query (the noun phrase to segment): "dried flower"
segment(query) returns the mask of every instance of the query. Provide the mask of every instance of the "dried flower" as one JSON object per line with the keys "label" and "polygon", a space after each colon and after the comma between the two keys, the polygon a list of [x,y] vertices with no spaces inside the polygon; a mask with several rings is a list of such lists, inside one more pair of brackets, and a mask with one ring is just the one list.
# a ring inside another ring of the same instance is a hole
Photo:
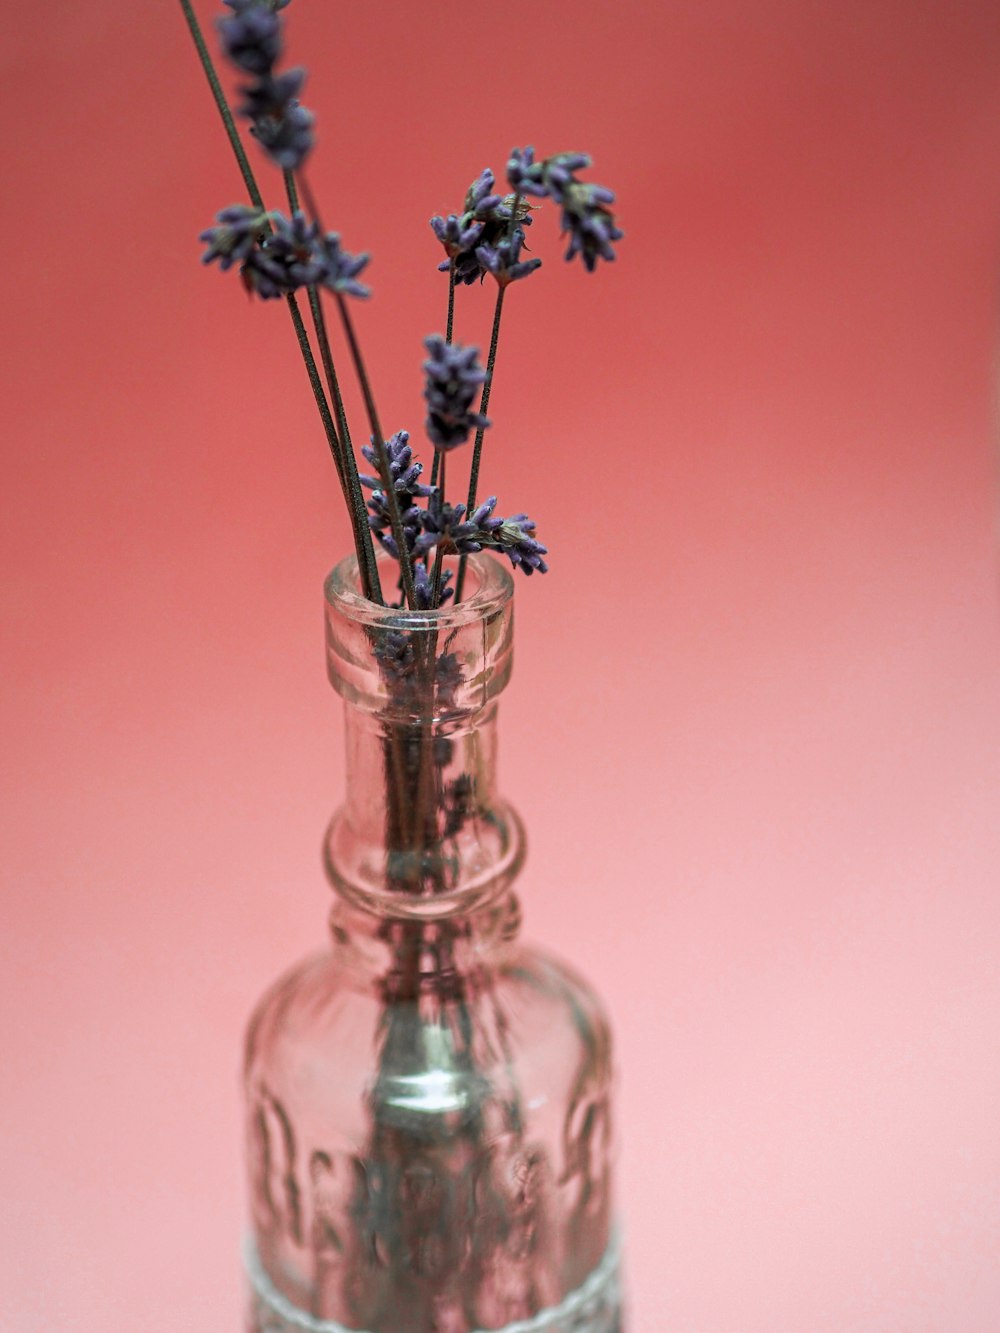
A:
{"label": "dried flower", "polygon": [[270,74],[281,53],[282,43],[281,20],[270,6],[257,0],[232,6],[236,12],[220,20],[218,25],[225,54],[239,69],[254,75]]}
{"label": "dried flower", "polygon": [[[386,443],[390,474],[400,510],[409,552],[413,547],[422,527],[422,512],[415,503],[432,495],[432,488],[418,482],[424,466],[414,461],[408,431],[402,430],[391,437]],[[369,526],[387,552],[398,560],[399,554],[391,530],[390,513],[381,478],[376,475],[360,474],[361,484],[374,492],[368,502]],[[377,467],[377,455],[372,443],[362,447],[362,454],[370,464]]]}
{"label": "dried flower", "polygon": [[434,488],[425,509],[414,509],[422,529],[414,542],[413,549],[415,555],[425,556],[437,546],[441,546],[443,554],[473,554],[482,549],[481,534],[476,524],[465,519],[466,508],[464,504],[451,505],[443,501],[439,488]]}
{"label": "dried flower", "polygon": [[341,248],[339,233],[327,233],[320,244],[323,252],[324,272],[321,281],[323,285],[334,292],[351,295],[364,299],[370,296],[370,288],[356,280],[370,261],[370,255],[365,252],[354,257]]}
{"label": "dried flower", "polygon": [[[456,284],[470,284],[486,275],[476,255],[478,245],[495,245],[508,233],[515,200],[514,194],[504,198],[494,193],[495,176],[488,167],[467,189],[462,213],[431,217],[430,224],[449,257],[438,265],[440,271],[449,271],[454,263]],[[518,231],[525,225],[530,225],[530,206],[522,200],[518,205]]]}
{"label": "dried flower", "polygon": [[495,246],[481,245],[476,249],[476,258],[483,271],[491,273],[501,287],[527,276],[541,266],[542,261],[537,257],[521,261],[520,254],[523,244],[523,232],[518,228],[511,239],[500,240]]}
{"label": "dried flower", "polygon": [[410,635],[402,631],[388,630],[379,638],[374,647],[373,652],[390,685],[397,685],[410,679],[413,675],[416,663],[415,654]]}
{"label": "dried flower", "polygon": [[477,347],[447,343],[441,335],[432,335],[423,342],[430,355],[424,366],[426,377],[424,396],[429,406],[424,428],[435,447],[448,451],[465,442],[473,429],[484,429],[491,425],[487,417],[471,410],[473,402],[487,378],[486,372],[478,363]]}
{"label": "dried flower", "polygon": [[295,68],[278,75],[264,74],[253,84],[241,89],[245,99],[239,108],[240,114],[252,121],[252,132],[272,159],[284,170],[296,170],[301,166],[313,146],[314,115],[299,104],[298,97],[306,77],[305,69]]}
{"label": "dried flower", "polygon": [[517,514],[505,519],[493,514],[498,497],[492,496],[474,511],[470,524],[474,529],[474,539],[481,547],[501,551],[506,554],[515,568],[520,568],[527,576],[536,571],[546,573],[548,566],[543,557],[549,550],[533,536],[537,525],[524,514]]}
{"label": "dried flower", "polygon": [[507,165],[508,181],[517,193],[551,198],[562,208],[561,231],[570,233],[570,243],[565,257],[568,261],[579,254],[588,271],[594,271],[598,257],[610,262],[616,258],[611,242],[622,239],[624,233],[616,226],[610,206],[615,200],[615,194],[605,187],[577,180],[574,173],[591,165],[588,154],[574,152],[557,154],[539,163],[534,162],[534,149],[530,146],[523,149],[513,149]]}
{"label": "dried flower", "polygon": [[482,233],[483,226],[481,222],[467,220],[467,216],[450,214],[446,219],[438,215],[430,218],[430,225],[450,258],[438,267],[446,272],[450,267],[451,261],[472,252]]}
{"label": "dried flower", "polygon": [[272,214],[274,230],[247,259],[244,279],[255,292],[266,299],[286,295],[304,286],[310,286],[323,279],[325,272],[324,256],[318,245],[318,229],[315,223],[310,223],[302,212],[295,212],[289,220],[279,213]]}
{"label": "dried flower", "polygon": [[598,257],[610,262],[617,257],[610,242],[620,240],[624,234],[615,224],[614,217],[608,205],[614,202],[615,197],[613,192],[601,186],[574,181],[562,192],[562,231],[570,233],[571,239],[565,257],[568,262],[578,253],[588,271],[594,271]]}
{"label": "dried flower", "polygon": [[492,192],[495,181],[494,173],[487,167],[469,187],[466,193],[462,214],[451,214],[446,218],[436,215],[430,219],[430,224],[449,257],[441,267],[446,270],[450,267],[451,261],[472,253],[482,234],[484,222],[492,216],[495,209],[503,201]]}
{"label": "dried flower", "polygon": [[[417,560],[413,566],[413,577],[417,609],[424,610],[432,609],[435,605],[433,580],[425,562]],[[453,578],[453,570],[443,568],[440,575],[440,595],[437,605],[442,605],[453,596],[454,590],[448,586]]]}
{"label": "dried flower", "polygon": [[207,244],[208,248],[202,256],[202,263],[209,263],[218,258],[221,270],[227,270],[235,263],[244,263],[270,228],[272,214],[248,205],[236,204],[223,209],[216,216],[217,225],[200,233],[199,240]]}
{"label": "dried flower", "polygon": [[523,149],[513,148],[507,164],[507,178],[512,190],[518,195],[533,195],[537,197],[547,197],[549,192],[544,180],[543,164],[534,162],[534,147],[527,146]]}
{"label": "dried flower", "polygon": [[435,678],[439,703],[446,707],[454,706],[456,693],[463,681],[464,675],[460,660],[457,654],[450,652],[444,652],[437,659],[435,666]]}
{"label": "dried flower", "polygon": [[217,214],[217,225],[199,235],[210,246],[203,256],[203,263],[218,259],[223,270],[239,262],[244,283],[249,291],[267,300],[291,294],[303,286],[322,285],[336,292],[366,297],[371,293],[356,277],[370,261],[367,254],[352,256],[341,248],[339,235],[333,232],[321,237],[316,223],[309,221],[303,213],[297,212],[289,219],[278,211],[267,212],[241,205],[234,205]]}
{"label": "dried flower", "polygon": [[476,180],[472,182],[467,191],[464,203],[465,212],[479,219],[484,219],[492,215],[494,209],[501,201],[500,196],[494,193],[495,177],[492,169],[486,168]]}

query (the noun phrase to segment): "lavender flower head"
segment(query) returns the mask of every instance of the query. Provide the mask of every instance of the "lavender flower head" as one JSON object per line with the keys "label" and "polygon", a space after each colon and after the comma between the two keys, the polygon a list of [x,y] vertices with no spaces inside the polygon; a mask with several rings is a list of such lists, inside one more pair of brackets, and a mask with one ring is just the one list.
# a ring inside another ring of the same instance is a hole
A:
{"label": "lavender flower head", "polygon": [[356,279],[370,261],[370,254],[364,253],[354,256],[342,249],[339,233],[327,233],[320,245],[323,253],[324,271],[322,284],[335,293],[351,295],[364,299],[370,296],[370,288]]}
{"label": "lavender flower head", "polygon": [[425,561],[416,561],[413,567],[413,578],[417,610],[428,610],[445,604],[454,594],[454,589],[448,586],[452,579],[454,571],[442,569],[440,576],[440,597],[436,604],[434,598],[434,584]]}
{"label": "lavender flower head", "polygon": [[255,0],[251,3],[231,4],[236,12],[220,20],[218,25],[224,52],[230,61],[243,71],[255,75],[270,75],[281,54],[282,44],[281,21],[270,5]]}
{"label": "lavender flower head", "polygon": [[471,410],[473,402],[487,378],[487,373],[478,363],[478,348],[447,343],[441,335],[431,335],[424,344],[430,355],[424,366],[426,381],[424,395],[429,409],[424,428],[436,448],[448,451],[465,442],[473,429],[485,429],[491,424],[483,414]]}
{"label": "lavender flower head", "polygon": [[414,553],[419,556],[425,556],[440,545],[443,554],[474,554],[482,549],[479,527],[476,523],[465,518],[466,507],[461,503],[454,505],[444,502],[439,488],[435,487],[425,510],[417,510],[422,529],[413,546]]}
{"label": "lavender flower head", "polygon": [[243,88],[244,100],[238,112],[253,122],[251,131],[275,163],[284,170],[295,170],[302,166],[314,144],[313,127],[316,117],[299,103],[298,97],[307,75],[301,67],[276,75],[265,73],[255,83]]}
{"label": "lavender flower head", "polygon": [[239,262],[244,284],[250,292],[264,299],[273,299],[292,294],[301,287],[324,286],[337,293],[365,297],[371,293],[356,277],[370,261],[367,254],[353,256],[342,249],[339,235],[332,233],[322,236],[315,222],[310,222],[302,212],[295,212],[289,220],[279,211],[263,211],[243,205],[233,205],[217,214],[217,225],[201,233],[199,238],[209,246],[202,258],[207,263],[217,259],[223,271]]}
{"label": "lavender flower head", "polygon": [[534,147],[527,146],[523,149],[513,148],[507,164],[507,178],[512,190],[517,194],[547,198],[549,191],[544,181],[543,164],[534,162]]}
{"label": "lavender flower head", "polygon": [[520,254],[524,240],[523,233],[519,228],[512,238],[501,240],[494,246],[483,244],[476,248],[476,258],[483,271],[491,273],[501,288],[512,282],[524,278],[541,266],[542,261],[537,257],[521,261]]}
{"label": "lavender flower head", "polygon": [[474,538],[481,547],[500,551],[507,555],[514,567],[521,569],[525,575],[547,572],[548,566],[543,557],[549,550],[533,536],[537,525],[523,513],[504,518],[493,515],[498,497],[492,496],[471,515],[471,524],[476,529]]}
{"label": "lavender flower head", "polygon": [[573,181],[565,189],[562,196],[562,231],[570,233],[570,243],[565,256],[567,262],[579,254],[587,270],[593,272],[599,257],[610,263],[616,256],[611,242],[620,240],[624,234],[617,226],[609,206],[615,199],[614,192],[595,184]]}
{"label": "lavender flower head", "polygon": [[614,192],[604,187],[578,180],[575,173],[591,165],[591,158],[585,153],[560,153],[539,162],[534,161],[534,148],[529,147],[513,149],[507,165],[508,182],[518,194],[552,198],[562,209],[561,230],[570,234],[570,243],[565,256],[568,262],[579,254],[588,271],[593,271],[599,258],[609,262],[616,258],[612,243],[625,235],[616,224],[610,206],[615,200]]}
{"label": "lavender flower head", "polygon": [[[439,215],[431,218],[430,226],[449,257],[438,265],[440,271],[449,271],[454,265],[455,281],[460,284],[469,284],[484,277],[486,271],[478,260],[476,252],[480,245],[494,246],[509,232],[514,200],[513,194],[504,198],[494,192],[495,174],[487,167],[469,187],[466,193],[463,210],[460,214],[450,214],[445,218]],[[531,223],[529,206],[523,203],[518,206],[517,231],[523,235],[522,227]]]}
{"label": "lavender flower head", "polygon": [[402,631],[388,629],[375,645],[373,652],[389,684],[398,688],[411,679],[415,671],[416,659],[410,635]]}
{"label": "lavender flower head", "polygon": [[[409,554],[413,549],[421,530],[422,512],[417,506],[417,500],[430,497],[433,489],[419,482],[424,466],[413,460],[413,451],[409,444],[409,433],[403,430],[392,436],[385,445],[389,463],[390,476],[401,514]],[[377,475],[360,474],[360,482],[373,493],[368,502],[369,516],[368,523],[373,533],[390,555],[399,560],[399,554],[391,529],[389,506],[381,478]],[[377,468],[377,456],[373,443],[362,447],[361,453],[371,465]]]}
{"label": "lavender flower head", "polygon": [[226,271],[235,263],[245,263],[260,241],[269,232],[272,214],[247,205],[237,204],[223,209],[216,215],[216,225],[200,233],[199,240],[207,244],[208,248],[202,256],[202,263],[209,263],[217,259],[221,270]]}
{"label": "lavender flower head", "polygon": [[274,299],[288,294],[304,286],[311,286],[324,278],[326,270],[323,255],[318,244],[318,229],[315,223],[310,223],[302,212],[295,212],[289,220],[277,212],[272,215],[274,230],[246,259],[243,276],[247,287],[264,299]]}
{"label": "lavender flower head", "polygon": [[461,215],[451,214],[446,219],[438,215],[431,218],[430,224],[449,257],[449,261],[442,266],[447,270],[451,260],[471,251],[481,234],[484,221],[490,217],[495,207],[501,203],[501,197],[492,193],[495,180],[493,171],[486,168],[467,190]]}

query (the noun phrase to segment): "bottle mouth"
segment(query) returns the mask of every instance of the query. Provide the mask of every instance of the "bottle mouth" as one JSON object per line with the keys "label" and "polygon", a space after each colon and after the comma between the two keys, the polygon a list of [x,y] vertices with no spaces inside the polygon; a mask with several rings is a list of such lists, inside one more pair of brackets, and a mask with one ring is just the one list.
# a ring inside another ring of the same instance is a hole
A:
{"label": "bottle mouth", "polygon": [[[332,686],[349,703],[388,722],[407,724],[457,720],[478,713],[507,686],[512,665],[513,580],[506,568],[490,555],[478,553],[468,559],[463,601],[434,610],[420,611],[374,604],[362,594],[357,557],[347,557],[331,573],[325,583],[327,671]],[[385,594],[395,593],[395,562],[382,552],[381,575]]]}
{"label": "bottle mouth", "polygon": [[[362,592],[357,555],[351,555],[342,560],[329,574],[324,585],[325,597],[330,607],[357,624],[391,629],[430,633],[455,630],[492,619],[501,613],[513,596],[514,588],[511,572],[493,556],[481,552],[468,556],[462,602],[451,601],[435,610],[415,610],[405,607],[380,606],[366,598]],[[384,592],[395,588],[395,562],[383,551],[378,551],[377,559]],[[445,567],[457,566],[457,558],[447,557]]]}

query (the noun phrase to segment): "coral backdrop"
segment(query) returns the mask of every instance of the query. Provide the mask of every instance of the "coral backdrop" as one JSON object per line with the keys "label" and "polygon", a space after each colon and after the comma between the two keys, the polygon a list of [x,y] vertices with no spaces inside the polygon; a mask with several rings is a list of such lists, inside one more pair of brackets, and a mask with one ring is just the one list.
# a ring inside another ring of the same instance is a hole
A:
{"label": "coral backdrop", "polygon": [[[445,290],[427,217],[456,207],[467,181],[515,144],[587,149],[620,199],[621,261],[591,276],[561,262],[553,219],[540,214],[532,240],[546,267],[509,296],[483,481],[509,508],[530,508],[552,550],[552,573],[518,585],[518,668],[503,709],[502,785],[525,813],[533,844],[523,892],[528,930],[574,958],[606,994],[620,1038],[620,1202],[626,1224],[634,1333],[990,1333],[1000,1326],[1000,879],[998,645],[993,396],[1000,154],[1000,11],[987,1],[563,0],[478,7],[293,2],[290,57],[307,63],[321,141],[311,179],[349,249],[371,249],[374,300],[358,313],[387,428],[420,431],[420,338],[444,324]],[[323,941],[327,898],[316,849],[342,779],[339,713],[322,674],[321,579],[350,538],[283,307],[250,307],[234,278],[198,268],[196,234],[241,188],[175,3],[22,5],[4,36],[4,495],[4,775],[0,1324],[15,1333],[218,1332],[239,1327],[238,1246],[243,1216],[238,1070],[241,1024],[258,991],[287,962]],[[459,292],[458,337],[487,340],[490,289]]]}

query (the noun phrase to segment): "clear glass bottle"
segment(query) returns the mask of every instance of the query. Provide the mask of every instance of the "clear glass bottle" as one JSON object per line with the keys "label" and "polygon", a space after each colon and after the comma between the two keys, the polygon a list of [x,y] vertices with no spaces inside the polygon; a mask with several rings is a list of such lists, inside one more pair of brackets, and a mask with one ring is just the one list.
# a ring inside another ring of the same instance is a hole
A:
{"label": "clear glass bottle", "polygon": [[516,1326],[517,1333],[621,1333],[622,1318],[610,1184],[610,1037],[604,1013],[589,987],[563,964],[519,940],[520,910],[512,887],[525,855],[521,822],[495,789],[497,701],[511,670],[513,584],[506,568],[487,555],[470,559],[464,601],[430,613],[377,607],[359,594],[355,559],[343,561],[326,583],[329,678],[346,703],[347,798],[327,832],[325,864],[336,893],[331,948],[293,968],[264,995],[249,1025],[245,1066],[252,1220],[247,1249],[252,1333],[368,1331],[372,1333],[468,1333]]}

